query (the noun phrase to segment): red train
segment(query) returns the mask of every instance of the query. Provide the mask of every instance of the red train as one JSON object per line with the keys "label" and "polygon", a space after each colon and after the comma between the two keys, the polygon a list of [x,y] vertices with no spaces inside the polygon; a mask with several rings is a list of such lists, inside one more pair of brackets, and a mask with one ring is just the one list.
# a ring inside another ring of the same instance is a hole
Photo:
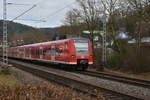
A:
{"label": "red train", "polygon": [[80,69],[84,70],[88,68],[88,65],[93,64],[93,56],[92,45],[89,40],[85,39],[81,39],[75,38],[77,39],[69,39],[59,40],[47,42],[33,44],[20,46],[8,48],[8,56],[14,58],[25,59],[30,60],[34,60],[38,61],[51,63],[63,65],[70,65],[70,67],[72,67],[76,69],[80,68]]}

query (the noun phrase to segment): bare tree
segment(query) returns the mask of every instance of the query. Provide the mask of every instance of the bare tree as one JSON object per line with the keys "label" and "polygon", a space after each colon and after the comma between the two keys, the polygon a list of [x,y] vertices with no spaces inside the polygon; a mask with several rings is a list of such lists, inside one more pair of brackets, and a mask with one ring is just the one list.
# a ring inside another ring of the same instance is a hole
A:
{"label": "bare tree", "polygon": [[101,8],[98,2],[98,0],[77,0],[80,6],[80,16],[83,21],[86,25],[87,28],[90,32],[90,38],[93,44],[94,44],[94,31],[99,29],[100,25],[100,18],[102,13],[101,12],[102,9]]}
{"label": "bare tree", "polygon": [[[66,20],[71,24],[69,25],[78,25],[83,27],[84,25],[84,29],[88,29],[86,30],[90,31],[90,39],[92,42],[94,44],[94,32],[95,30],[99,30],[101,24],[100,20],[101,14],[101,7],[98,3],[99,0],[77,0],[78,6],[78,8],[74,9],[68,13],[68,16]],[[94,45],[93,46],[94,49]]]}
{"label": "bare tree", "polygon": [[68,25],[79,25],[79,16],[80,16],[78,11],[76,10],[78,9],[73,9],[69,11],[68,11],[66,15],[65,24]]}
{"label": "bare tree", "polygon": [[[120,0],[101,0],[100,3],[101,1],[104,11],[104,13],[107,18],[107,23],[106,21],[107,25],[107,40],[113,40],[114,45],[116,45],[116,48],[111,47],[113,48],[113,49],[119,53],[121,52],[121,47],[119,41],[116,40],[116,34],[119,29],[120,25],[121,26],[119,21],[120,21],[122,13],[121,9],[124,3]],[[122,6],[120,5],[121,3],[122,5]]]}
{"label": "bare tree", "polygon": [[79,16],[79,11],[78,13],[77,9],[73,9],[69,11],[68,11],[66,15],[66,17],[64,23],[65,24],[63,30],[63,32],[64,30],[66,34],[72,33],[70,34],[76,34],[80,31],[82,30],[82,24],[81,26],[82,23]]}
{"label": "bare tree", "polygon": [[150,19],[150,1],[148,0],[128,0],[129,5],[130,3],[130,8],[131,8],[133,13],[134,13],[135,18],[136,16],[136,24],[135,22],[136,26],[135,25],[136,29],[134,33],[136,35],[135,39],[136,37],[137,43],[137,49],[140,54],[141,43],[141,39],[143,35],[144,37],[144,32],[141,31],[145,30],[142,26],[147,23],[147,27],[149,25]]}
{"label": "bare tree", "polygon": [[118,5],[120,1],[118,0],[101,0],[102,6],[103,4],[103,9],[105,10],[105,14],[107,14],[108,19],[108,23],[107,24],[112,34],[113,32],[113,34],[116,33],[115,30],[115,21],[114,23],[116,15],[115,17],[114,15],[116,14],[114,14],[117,8],[118,10],[119,8],[118,9],[119,5]]}

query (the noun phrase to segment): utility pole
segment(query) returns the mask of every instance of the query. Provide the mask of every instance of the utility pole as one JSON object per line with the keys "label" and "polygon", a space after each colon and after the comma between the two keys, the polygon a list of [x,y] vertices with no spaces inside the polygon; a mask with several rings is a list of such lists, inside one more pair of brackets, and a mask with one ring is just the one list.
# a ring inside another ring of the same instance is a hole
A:
{"label": "utility pole", "polygon": [[[3,52],[2,56],[3,54],[2,58],[3,56],[3,61],[2,66],[5,67],[7,66],[8,62],[8,49],[7,51],[8,45],[8,36],[7,31],[8,33],[7,27],[7,23],[8,25],[7,20],[7,4],[11,4],[11,5],[14,3],[7,3],[7,0],[3,0],[3,41],[2,46]],[[22,13],[18,16],[16,17],[12,20],[11,21],[15,20],[27,13],[27,12],[31,10],[35,7],[37,6],[35,5],[34,4],[31,8]],[[19,5],[26,5],[24,4],[16,4]]]}
{"label": "utility pole", "polygon": [[8,64],[8,57],[7,53],[8,53],[7,49],[8,45],[7,36],[7,1],[5,0],[3,0],[3,42],[2,46],[3,50],[3,67]]}
{"label": "utility pole", "polygon": [[103,17],[103,43],[102,56],[103,67],[105,67],[107,59],[107,45],[106,47],[107,39],[107,16],[104,10]]}

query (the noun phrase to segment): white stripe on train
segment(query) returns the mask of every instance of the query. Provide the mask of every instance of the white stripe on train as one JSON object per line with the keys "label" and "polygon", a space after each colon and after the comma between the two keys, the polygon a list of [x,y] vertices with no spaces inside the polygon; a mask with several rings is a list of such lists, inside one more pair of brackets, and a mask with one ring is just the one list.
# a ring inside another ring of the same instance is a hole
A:
{"label": "white stripe on train", "polygon": [[[21,58],[21,59],[34,60],[45,62],[50,63],[55,63],[60,64],[58,63],[62,64],[66,64],[75,65],[78,63],[76,62],[69,62],[59,61],[47,60],[39,59],[27,58]],[[93,62],[89,62],[88,64],[93,64]],[[16,57],[12,56],[15,58],[19,58],[21,57]]]}

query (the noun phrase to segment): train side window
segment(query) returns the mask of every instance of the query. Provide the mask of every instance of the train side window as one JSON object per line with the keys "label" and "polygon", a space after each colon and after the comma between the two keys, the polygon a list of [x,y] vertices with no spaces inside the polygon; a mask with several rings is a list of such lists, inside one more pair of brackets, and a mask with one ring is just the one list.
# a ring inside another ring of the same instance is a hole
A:
{"label": "train side window", "polygon": [[43,49],[39,49],[39,55],[43,55]]}
{"label": "train side window", "polygon": [[56,56],[59,56],[59,48],[56,48]]}
{"label": "train side window", "polygon": [[29,49],[27,49],[27,56],[29,53]]}
{"label": "train side window", "polygon": [[38,55],[38,49],[36,49],[36,55]]}
{"label": "train side window", "polygon": [[36,51],[36,55],[38,55],[37,49],[34,51]]}
{"label": "train side window", "polygon": [[35,55],[37,55],[37,49],[35,49]]}
{"label": "train side window", "polygon": [[27,54],[27,49],[25,49],[25,54]]}
{"label": "train side window", "polygon": [[34,55],[36,55],[36,49],[34,49]]}
{"label": "train side window", "polygon": [[50,55],[51,51],[50,53],[50,48],[45,48],[43,51],[43,55],[48,55],[46,56]]}
{"label": "train side window", "polygon": [[55,56],[55,48],[51,48],[51,56]]}
{"label": "train side window", "polygon": [[43,50],[43,55],[45,55],[46,49],[45,47]]}
{"label": "train side window", "polygon": [[27,53],[29,56],[29,49],[27,49]]}
{"label": "train side window", "polygon": [[29,49],[27,49],[27,53],[29,56]]}
{"label": "train side window", "polygon": [[39,49],[36,49],[36,55],[39,55]]}
{"label": "train side window", "polygon": [[34,49],[34,55],[36,55],[36,49]]}
{"label": "train side window", "polygon": [[32,55],[35,55],[35,49],[32,49],[31,52]]}
{"label": "train side window", "polygon": [[34,53],[33,49],[31,49],[31,55],[35,54]]}
{"label": "train side window", "polygon": [[47,51],[50,56],[51,53],[51,48],[48,48]]}
{"label": "train side window", "polygon": [[68,49],[68,43],[66,41],[65,46],[65,50]]}
{"label": "train side window", "polygon": [[37,49],[34,51],[36,51],[36,55],[38,55]]}

